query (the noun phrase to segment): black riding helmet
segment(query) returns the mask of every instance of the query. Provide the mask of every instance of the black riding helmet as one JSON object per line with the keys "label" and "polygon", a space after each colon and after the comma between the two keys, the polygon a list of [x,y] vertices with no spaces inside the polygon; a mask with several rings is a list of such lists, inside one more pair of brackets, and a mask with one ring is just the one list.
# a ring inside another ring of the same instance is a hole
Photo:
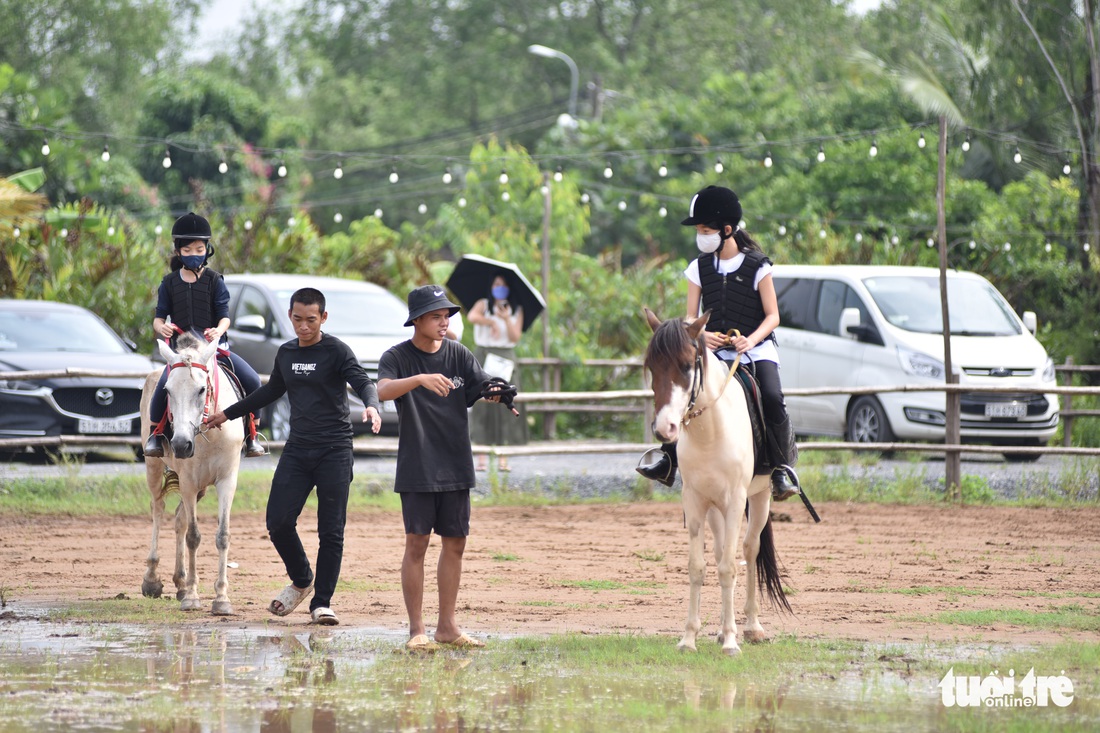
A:
{"label": "black riding helmet", "polygon": [[686,226],[704,225],[711,228],[720,229],[727,224],[737,227],[742,217],[742,207],[736,194],[729,188],[711,185],[701,190],[694,195],[689,206],[689,216],[680,223]]}
{"label": "black riding helmet", "polygon": [[211,227],[207,219],[193,212],[189,212],[176,220],[173,226],[171,234],[175,249],[178,250],[190,241],[200,240],[207,242],[207,250],[206,257],[207,261],[214,253],[214,246],[208,242],[212,236]]}

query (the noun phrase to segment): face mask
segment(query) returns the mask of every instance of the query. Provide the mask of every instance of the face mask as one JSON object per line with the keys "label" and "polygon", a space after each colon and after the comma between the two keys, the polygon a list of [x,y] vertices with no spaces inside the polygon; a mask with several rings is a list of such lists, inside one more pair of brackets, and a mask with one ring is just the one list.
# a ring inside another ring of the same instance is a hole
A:
{"label": "face mask", "polygon": [[190,270],[195,271],[199,270],[203,265],[206,259],[206,255],[180,255],[181,261],[184,267]]}
{"label": "face mask", "polygon": [[510,290],[507,286],[494,286],[491,291],[494,298],[499,300],[503,300],[507,298],[509,294]]}
{"label": "face mask", "polygon": [[699,251],[705,254],[709,254],[714,252],[722,245],[722,238],[719,233],[707,234],[696,234],[696,241]]}

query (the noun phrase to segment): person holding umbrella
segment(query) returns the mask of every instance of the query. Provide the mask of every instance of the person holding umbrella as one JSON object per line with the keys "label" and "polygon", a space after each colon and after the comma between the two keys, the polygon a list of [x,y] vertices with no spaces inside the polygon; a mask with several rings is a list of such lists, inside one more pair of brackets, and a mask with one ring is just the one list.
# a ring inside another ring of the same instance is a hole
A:
{"label": "person holding umbrella", "polygon": [[[516,301],[509,274],[501,269],[493,278],[486,297],[479,299],[469,311],[467,318],[474,327],[475,356],[487,372],[519,385],[520,378],[516,365],[515,347],[523,334],[524,316],[523,306]],[[471,439],[475,444],[492,445],[522,445],[528,442],[526,415],[522,403],[519,405],[520,419],[483,403],[473,405],[471,413]],[[482,454],[477,456],[477,471],[487,471],[488,456]],[[506,456],[500,456],[498,467],[502,471],[510,471]]]}

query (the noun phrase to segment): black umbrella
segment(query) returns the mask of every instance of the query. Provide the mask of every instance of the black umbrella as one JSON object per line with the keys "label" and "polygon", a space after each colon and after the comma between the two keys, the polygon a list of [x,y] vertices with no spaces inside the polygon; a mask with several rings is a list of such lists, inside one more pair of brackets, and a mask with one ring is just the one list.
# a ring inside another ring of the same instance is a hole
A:
{"label": "black umbrella", "polygon": [[511,292],[509,299],[523,308],[524,323],[522,327],[525,332],[541,312],[545,309],[546,305],[540,293],[526,278],[515,264],[492,259],[472,254],[462,256],[445,284],[468,312],[479,300],[489,297],[492,282],[496,276],[503,275],[507,281]]}

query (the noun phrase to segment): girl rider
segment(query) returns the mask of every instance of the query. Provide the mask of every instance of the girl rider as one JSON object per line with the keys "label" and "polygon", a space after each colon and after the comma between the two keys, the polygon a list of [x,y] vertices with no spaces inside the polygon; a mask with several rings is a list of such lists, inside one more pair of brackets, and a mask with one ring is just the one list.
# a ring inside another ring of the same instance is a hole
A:
{"label": "girl rider", "polygon": [[[172,338],[179,330],[201,332],[207,340],[223,342],[217,359],[229,361],[246,395],[261,387],[259,376],[243,358],[228,352],[225,334],[230,325],[228,310],[230,297],[221,274],[205,266],[213,252],[210,223],[202,216],[189,212],[174,222],[172,230],[175,254],[171,262],[171,271],[160,283],[153,328],[159,338]],[[163,434],[168,400],[165,387],[168,371],[167,366],[160,378],[150,404],[150,417],[153,429],[144,448],[144,455],[152,457],[163,457],[165,440]],[[254,417],[249,414],[245,442],[245,452],[248,457],[262,456],[266,452],[257,440]]]}

